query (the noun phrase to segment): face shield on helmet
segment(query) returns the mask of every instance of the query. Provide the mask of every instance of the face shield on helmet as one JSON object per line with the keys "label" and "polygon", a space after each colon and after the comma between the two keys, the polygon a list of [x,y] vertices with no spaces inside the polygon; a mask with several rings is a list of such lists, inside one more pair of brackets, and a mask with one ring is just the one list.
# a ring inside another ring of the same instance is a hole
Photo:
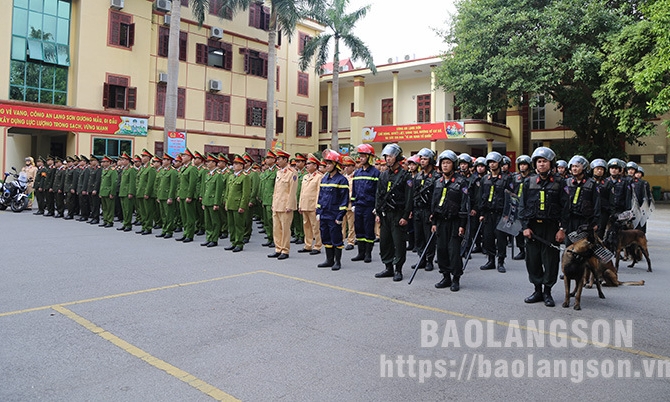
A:
{"label": "face shield on helmet", "polygon": [[483,157],[479,157],[475,159],[475,166],[482,166],[486,167],[486,159]]}
{"label": "face shield on helmet", "polygon": [[608,170],[610,168],[617,168],[621,170],[623,170],[625,167],[625,163],[621,160],[617,158],[613,158],[608,161],[607,166]]}
{"label": "face shield on helmet", "polygon": [[502,155],[498,152],[497,151],[493,151],[489,153],[488,153],[485,159],[486,159],[486,163],[488,166],[488,163],[493,161],[494,162],[501,163],[503,159]]}
{"label": "face shield on helmet", "polygon": [[442,160],[447,159],[451,160],[455,165],[458,161],[458,156],[453,151],[449,150],[444,150],[446,151],[441,152],[438,158],[438,164],[441,164]]}
{"label": "face shield on helmet", "polygon": [[633,170],[638,171],[639,167],[636,162],[631,161],[626,164],[626,169],[635,169]]}
{"label": "face shield on helmet", "polygon": [[581,166],[584,173],[588,172],[589,168],[589,164],[588,160],[584,157],[580,155],[574,155],[570,160],[568,164],[568,168],[571,170],[573,165],[577,165]]}
{"label": "face shield on helmet", "polygon": [[386,145],[382,151],[382,157],[388,156],[392,156],[396,158],[396,161],[400,161],[404,159],[402,155],[402,151],[401,147],[397,144],[393,143]]}
{"label": "face shield on helmet", "polygon": [[568,167],[568,163],[564,160],[558,160],[556,164],[557,167],[560,168],[566,168]]}
{"label": "face shield on helmet", "polygon": [[423,157],[428,158],[432,161],[434,161],[435,157],[435,152],[427,148],[422,148],[416,155],[420,156],[418,157]]}
{"label": "face shield on helmet", "polygon": [[527,155],[520,155],[516,160],[517,169],[521,164],[527,164],[530,168],[531,162],[531,158]]}
{"label": "face shield on helmet", "polygon": [[537,159],[542,158],[546,159],[547,160],[553,164],[556,155],[555,155],[554,151],[547,147],[538,147],[533,153],[531,156],[531,162],[534,168],[536,163]]}
{"label": "face shield on helmet", "polygon": [[592,161],[590,165],[591,170],[593,170],[597,167],[601,167],[605,169],[607,168],[607,163],[604,159],[598,158]]}
{"label": "face shield on helmet", "polygon": [[467,163],[469,167],[473,165],[473,159],[469,154],[465,153],[461,153],[458,157],[458,162],[459,164],[463,163]]}
{"label": "face shield on helmet", "polygon": [[502,157],[502,165],[511,165],[511,160],[508,156],[504,155]]}

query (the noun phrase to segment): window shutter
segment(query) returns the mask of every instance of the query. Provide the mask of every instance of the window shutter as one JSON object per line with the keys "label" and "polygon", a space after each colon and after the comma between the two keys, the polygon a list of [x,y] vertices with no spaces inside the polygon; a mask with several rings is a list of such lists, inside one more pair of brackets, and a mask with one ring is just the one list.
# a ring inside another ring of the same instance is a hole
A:
{"label": "window shutter", "polygon": [[126,101],[127,109],[132,109],[132,110],[136,109],[136,104],[137,88],[135,87],[130,87],[128,88],[127,89],[127,99]]}
{"label": "window shutter", "polygon": [[260,107],[262,108],[262,127],[266,127],[267,113],[267,106],[265,102],[258,102]]}
{"label": "window shutter", "polygon": [[185,88],[178,88],[178,98],[177,113],[177,117],[180,118],[184,118],[185,116],[185,112],[186,92]]}
{"label": "window shutter", "polygon": [[164,116],[165,112],[166,85],[162,84],[158,84],[157,86],[156,97],[156,112],[155,112],[157,116]]}
{"label": "window shutter", "polygon": [[112,13],[112,21],[110,24],[110,31],[109,44],[114,45],[119,45],[120,43],[120,22],[118,22],[118,18],[116,13]]}
{"label": "window shutter", "polygon": [[284,125],[284,118],[279,116],[276,116],[276,118],[275,129],[277,134],[283,133]]}
{"label": "window shutter", "polygon": [[263,17],[262,25],[263,23],[262,29],[268,31],[270,26],[270,11],[269,7],[264,7],[263,5],[262,9],[263,13],[262,17]]}
{"label": "window shutter", "polygon": [[276,91],[280,91],[280,68],[278,65],[276,68],[276,80],[275,78],[276,84]]}
{"label": "window shutter", "polygon": [[223,43],[222,47],[224,51],[224,69],[228,70],[232,70],[232,45],[227,43]]}
{"label": "window shutter", "polygon": [[256,22],[257,6],[255,3],[250,5],[249,10],[249,26],[256,27],[257,27]]}
{"label": "window shutter", "polygon": [[168,47],[169,33],[169,29],[165,27],[159,27],[158,50],[157,49],[158,56],[164,57],[168,57]]}
{"label": "window shutter", "polygon": [[128,46],[129,48],[133,46],[134,46],[135,26],[134,22],[133,24],[128,24]]}
{"label": "window shutter", "polygon": [[179,60],[184,61],[188,60],[187,59],[187,40],[188,36],[187,32],[181,31],[180,30],[179,45]]}
{"label": "window shutter", "polygon": [[223,99],[223,115],[221,120],[224,122],[230,122],[230,104],[231,100],[230,96],[224,96]]}
{"label": "window shutter", "polygon": [[247,127],[252,125],[253,117],[253,103],[251,100],[247,100],[246,113],[246,123]]}
{"label": "window shutter", "polygon": [[310,121],[309,120],[306,124],[307,128],[306,129],[306,135],[307,137],[311,137],[312,135],[312,122]]}
{"label": "window shutter", "polygon": [[244,72],[248,74],[250,69],[250,57],[249,50],[247,49],[243,49],[244,51]]}
{"label": "window shutter", "polygon": [[208,62],[208,49],[207,45],[201,43],[197,43],[199,44],[196,44],[196,63],[199,64],[207,64]]}
{"label": "window shutter", "polygon": [[103,86],[103,96],[102,105],[104,108],[108,108],[109,106],[109,100],[110,90],[109,85],[108,83],[104,83]]}
{"label": "window shutter", "polygon": [[205,120],[213,120],[212,117],[212,102],[213,104],[212,94],[208,93],[206,93],[205,110]]}
{"label": "window shutter", "polygon": [[259,53],[259,57],[262,61],[263,65],[262,70],[262,76],[263,78],[267,78],[268,76],[268,54],[266,53]]}

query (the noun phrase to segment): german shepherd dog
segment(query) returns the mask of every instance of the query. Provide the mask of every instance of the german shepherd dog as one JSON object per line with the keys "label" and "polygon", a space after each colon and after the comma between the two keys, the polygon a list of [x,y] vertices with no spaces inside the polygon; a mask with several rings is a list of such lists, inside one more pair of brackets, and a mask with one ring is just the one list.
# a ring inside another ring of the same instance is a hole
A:
{"label": "german shepherd dog", "polygon": [[[584,228],[587,232],[587,236],[575,242],[566,248],[562,257],[562,271],[564,275],[565,295],[565,299],[562,305],[566,309],[570,304],[570,298],[573,294],[575,298],[574,310],[581,310],[581,296],[584,285],[588,278],[592,275],[598,278],[597,269],[599,261],[594,252],[599,243],[598,239],[592,228]],[[599,297],[604,300],[605,296],[602,291],[600,280],[595,281],[597,288]],[[575,290],[571,295],[570,290],[570,283],[573,279],[576,285]],[[580,230],[584,229],[580,226]]]}
{"label": "german shepherd dog", "polygon": [[614,217],[610,223],[605,242],[606,247],[615,253],[616,262],[614,267],[618,270],[621,257],[621,252],[625,250],[631,250],[632,262],[628,267],[632,268],[636,262],[641,261],[640,253],[644,256],[647,262],[648,266],[647,272],[652,272],[651,264],[647,246],[647,241],[645,233],[639,230],[626,229],[628,222],[621,222]]}

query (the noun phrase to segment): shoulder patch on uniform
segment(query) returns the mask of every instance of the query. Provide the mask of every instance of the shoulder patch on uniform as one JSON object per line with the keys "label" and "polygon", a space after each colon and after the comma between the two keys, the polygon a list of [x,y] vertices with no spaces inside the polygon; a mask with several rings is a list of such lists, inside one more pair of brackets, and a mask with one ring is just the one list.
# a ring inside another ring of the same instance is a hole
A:
{"label": "shoulder patch on uniform", "polygon": [[413,187],[413,179],[409,179],[408,181],[407,179],[407,186],[409,187]]}

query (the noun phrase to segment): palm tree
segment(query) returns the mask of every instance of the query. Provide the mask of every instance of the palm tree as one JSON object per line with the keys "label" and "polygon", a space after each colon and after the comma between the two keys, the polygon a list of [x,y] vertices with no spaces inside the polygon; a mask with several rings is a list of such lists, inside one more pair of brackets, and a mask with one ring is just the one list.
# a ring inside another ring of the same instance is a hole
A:
{"label": "palm tree", "polygon": [[326,32],[317,36],[306,43],[303,50],[300,61],[300,67],[302,71],[306,70],[316,53],[315,72],[322,74],[322,66],[327,62],[330,40],[334,40],[332,100],[331,123],[331,149],[339,150],[338,128],[339,106],[339,74],[340,52],[340,40],[350,49],[352,61],[362,60],[374,75],[377,71],[371,53],[363,41],[354,34],[354,28],[357,22],[364,17],[371,7],[368,5],[348,14],[344,13],[350,0],[335,0],[325,9],[313,9],[309,16],[327,28]]}
{"label": "palm tree", "polygon": [[[181,17],[181,2],[177,0],[172,1],[171,15],[168,44],[168,80],[166,90],[166,95],[164,119],[164,143],[165,149],[167,149],[168,137],[168,133],[176,130],[177,111],[178,101],[179,52],[180,21]],[[210,0],[189,0],[193,14],[201,27],[204,22],[206,11]]]}
{"label": "palm tree", "polygon": [[[276,39],[279,31],[278,28],[281,27],[281,33],[285,34],[289,40],[293,35],[296,26],[299,20],[306,15],[306,7],[315,7],[323,0],[267,0],[266,3],[270,3],[270,13],[269,26],[267,27],[268,35],[268,73],[267,82],[265,148],[270,150],[275,130],[275,116],[276,66],[277,62],[276,49]],[[234,12],[247,9],[253,3],[259,3],[259,0],[222,0],[219,15],[222,16],[224,11]]]}

